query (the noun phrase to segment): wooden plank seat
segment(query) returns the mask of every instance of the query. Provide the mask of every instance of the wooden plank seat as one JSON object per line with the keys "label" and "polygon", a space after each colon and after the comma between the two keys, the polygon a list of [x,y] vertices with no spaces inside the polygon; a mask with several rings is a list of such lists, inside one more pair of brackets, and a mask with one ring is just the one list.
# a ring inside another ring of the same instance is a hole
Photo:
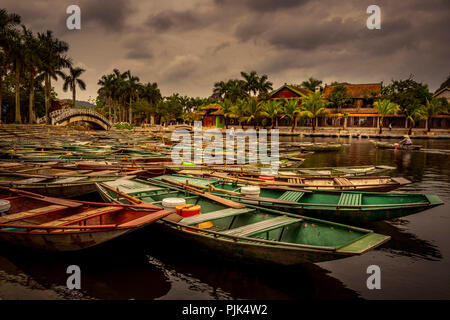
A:
{"label": "wooden plank seat", "polygon": [[303,174],[311,175],[315,176],[322,175],[321,173],[313,170],[303,169],[299,170],[298,171]]}
{"label": "wooden plank seat", "polygon": [[350,193],[342,193],[339,199],[338,204],[340,206],[361,206],[362,200],[362,194],[360,193],[354,193],[356,194]]}
{"label": "wooden plank seat", "polygon": [[233,208],[229,208],[225,209],[211,212],[204,214],[197,215],[189,217],[183,218],[180,223],[186,225],[192,225],[202,223],[207,221],[214,220],[222,218],[229,217],[242,214],[252,212],[257,210],[250,208],[235,209]]}
{"label": "wooden plank seat", "polygon": [[0,223],[7,223],[37,216],[60,211],[68,208],[67,206],[59,205],[54,204],[54,205],[47,206],[30,210],[19,212],[1,217],[0,218]]}
{"label": "wooden plank seat", "polygon": [[55,220],[44,223],[38,226],[63,226],[81,221],[94,216],[120,211],[124,208],[120,207],[112,206],[107,206],[105,207],[95,208],[95,209],[82,212],[78,214],[72,215]]}
{"label": "wooden plank seat", "polygon": [[42,182],[49,179],[50,178],[44,177],[45,178],[39,177],[35,178],[29,178],[21,180],[18,180],[11,183],[14,184],[30,184]]}
{"label": "wooden plank seat", "polygon": [[279,198],[279,200],[289,201],[296,202],[304,195],[304,192],[290,191],[285,191]]}
{"label": "wooden plank seat", "polygon": [[303,219],[286,216],[277,217],[265,220],[255,223],[236,228],[224,231],[223,233],[230,235],[239,236],[250,236],[254,234],[266,231],[269,231],[273,229],[288,225],[293,223],[302,221]]}
{"label": "wooden plank seat", "polygon": [[342,186],[353,186],[353,184],[349,179],[341,177],[334,177],[333,179],[337,185]]}
{"label": "wooden plank seat", "polygon": [[303,179],[297,178],[289,178],[288,181],[290,183],[301,184],[303,183]]}
{"label": "wooden plank seat", "polygon": [[77,182],[77,181],[85,179],[85,177],[70,177],[68,178],[64,178],[55,180],[53,183],[61,184],[65,184],[70,183]]}

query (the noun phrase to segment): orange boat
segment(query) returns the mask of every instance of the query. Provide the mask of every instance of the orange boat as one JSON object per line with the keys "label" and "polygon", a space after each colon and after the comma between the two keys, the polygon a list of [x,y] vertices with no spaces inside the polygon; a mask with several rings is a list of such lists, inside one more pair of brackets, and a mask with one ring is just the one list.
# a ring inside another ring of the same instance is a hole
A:
{"label": "orange boat", "polygon": [[0,241],[20,247],[49,251],[75,251],[92,247],[142,228],[161,218],[167,216],[170,212],[150,204],[140,203],[133,205],[111,204],[69,200],[44,196],[33,193],[4,187],[0,187],[0,202],[2,209],[0,213]]}

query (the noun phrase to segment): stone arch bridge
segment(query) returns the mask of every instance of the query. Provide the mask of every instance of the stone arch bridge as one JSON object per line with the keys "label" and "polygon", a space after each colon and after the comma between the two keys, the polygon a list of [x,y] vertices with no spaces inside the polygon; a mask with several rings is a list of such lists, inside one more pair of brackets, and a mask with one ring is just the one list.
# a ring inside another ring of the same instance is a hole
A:
{"label": "stone arch bridge", "polygon": [[[93,110],[89,109],[67,108],[53,111],[49,114],[50,118],[50,124],[58,126],[64,126],[74,122],[80,121],[87,122],[93,124],[98,127],[105,130],[109,130],[112,126],[108,119],[99,113]],[[37,123],[45,123],[46,116],[37,119]]]}

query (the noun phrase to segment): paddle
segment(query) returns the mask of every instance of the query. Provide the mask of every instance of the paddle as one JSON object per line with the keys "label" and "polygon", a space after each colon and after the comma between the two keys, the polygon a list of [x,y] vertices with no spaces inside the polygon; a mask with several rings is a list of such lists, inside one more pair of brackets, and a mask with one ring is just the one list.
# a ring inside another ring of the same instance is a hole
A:
{"label": "paddle", "polygon": [[179,186],[191,192],[202,196],[209,199],[223,204],[230,207],[238,209],[241,208],[245,208],[245,205],[239,203],[231,200],[221,198],[221,197],[194,188],[184,184],[172,181],[166,179],[162,179],[162,181],[167,182],[167,183]]}

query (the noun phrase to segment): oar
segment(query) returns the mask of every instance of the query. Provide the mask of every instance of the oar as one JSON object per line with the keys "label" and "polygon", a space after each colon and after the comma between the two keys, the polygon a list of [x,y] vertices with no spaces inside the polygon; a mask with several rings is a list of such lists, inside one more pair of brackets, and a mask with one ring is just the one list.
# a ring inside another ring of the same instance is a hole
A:
{"label": "oar", "polygon": [[207,192],[202,191],[181,183],[176,182],[165,179],[161,180],[168,183],[179,186],[195,194],[197,194],[209,199],[223,204],[230,207],[238,209],[241,208],[245,208],[245,205],[239,203],[231,200],[225,199]]}
{"label": "oar", "polygon": [[100,186],[121,196],[131,202],[137,205],[142,205],[146,207],[156,209],[161,210],[162,208],[156,206],[129,195],[120,191],[110,187],[102,183],[100,183]]}

